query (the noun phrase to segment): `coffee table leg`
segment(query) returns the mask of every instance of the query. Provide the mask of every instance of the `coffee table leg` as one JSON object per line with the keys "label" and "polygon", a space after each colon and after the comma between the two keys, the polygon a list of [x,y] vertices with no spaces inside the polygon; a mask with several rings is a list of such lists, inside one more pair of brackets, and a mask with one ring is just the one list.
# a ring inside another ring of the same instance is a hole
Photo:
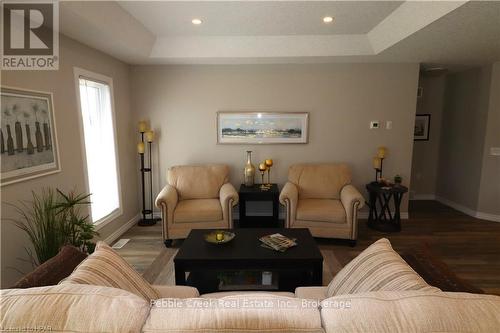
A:
{"label": "coffee table leg", "polygon": [[176,264],[174,264],[175,276],[175,284],[178,285],[186,285],[186,273],[182,265]]}

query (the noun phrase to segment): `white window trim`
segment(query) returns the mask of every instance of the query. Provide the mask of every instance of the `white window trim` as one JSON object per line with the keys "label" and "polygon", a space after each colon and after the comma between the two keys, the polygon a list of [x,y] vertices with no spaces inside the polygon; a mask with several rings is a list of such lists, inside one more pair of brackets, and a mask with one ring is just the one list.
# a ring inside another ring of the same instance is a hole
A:
{"label": "white window trim", "polygon": [[[75,88],[76,92],[79,115],[78,114],[80,138],[82,152],[82,156],[84,167],[85,186],[86,193],[90,193],[88,173],[87,168],[86,151],[84,133],[82,114],[79,79],[82,77],[99,82],[102,82],[108,84],[110,88],[111,112],[113,128],[115,151],[117,179],[119,203],[119,208],[115,210],[106,216],[94,222],[96,232],[123,214],[123,209],[121,185],[121,179],[119,159],[118,140],[116,124],[115,106],[114,99],[114,92],[113,79],[104,75],[89,71],[78,67],[74,67]],[[92,214],[90,210],[90,219]]]}

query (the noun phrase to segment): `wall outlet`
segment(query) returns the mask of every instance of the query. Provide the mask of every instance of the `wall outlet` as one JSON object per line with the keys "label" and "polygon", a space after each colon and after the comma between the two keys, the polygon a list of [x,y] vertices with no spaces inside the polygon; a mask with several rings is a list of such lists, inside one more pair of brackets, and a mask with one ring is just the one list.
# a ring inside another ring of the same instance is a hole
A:
{"label": "wall outlet", "polygon": [[379,127],[379,121],[371,121],[370,124],[370,129],[378,129]]}
{"label": "wall outlet", "polygon": [[392,129],[392,121],[386,121],[386,129],[388,130]]}

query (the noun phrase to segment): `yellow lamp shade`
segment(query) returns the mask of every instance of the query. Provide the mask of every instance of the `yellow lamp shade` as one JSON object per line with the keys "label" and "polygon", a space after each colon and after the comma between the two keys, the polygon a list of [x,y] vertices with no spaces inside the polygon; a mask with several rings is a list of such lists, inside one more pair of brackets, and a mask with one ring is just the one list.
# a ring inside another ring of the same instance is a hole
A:
{"label": "yellow lamp shade", "polygon": [[259,165],[259,169],[260,171],[264,171],[268,168],[267,167],[265,163],[260,163]]}
{"label": "yellow lamp shade", "polygon": [[388,150],[384,147],[379,147],[378,149],[377,156],[380,158],[385,158],[387,151]]}
{"label": "yellow lamp shade", "polygon": [[268,167],[272,167],[273,165],[273,160],[271,159],[266,159],[265,161],[265,165]]}
{"label": "yellow lamp shade", "polygon": [[138,128],[140,133],[143,133],[147,131],[147,125],[146,121],[140,121],[138,124]]}
{"label": "yellow lamp shade", "polygon": [[143,142],[139,142],[137,145],[137,150],[139,154],[144,154],[145,148],[145,144]]}
{"label": "yellow lamp shade", "polygon": [[152,130],[145,132],[145,135],[147,142],[153,142],[154,140],[154,131],[150,131]]}
{"label": "yellow lamp shade", "polygon": [[376,169],[380,169],[381,167],[381,159],[378,157],[374,157],[373,160],[373,167]]}

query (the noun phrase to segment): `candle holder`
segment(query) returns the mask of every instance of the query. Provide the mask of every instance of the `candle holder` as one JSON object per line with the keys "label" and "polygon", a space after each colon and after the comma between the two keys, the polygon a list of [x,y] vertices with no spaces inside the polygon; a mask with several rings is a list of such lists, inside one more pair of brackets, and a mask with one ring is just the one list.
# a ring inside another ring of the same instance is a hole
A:
{"label": "candle holder", "polygon": [[271,159],[266,159],[265,162],[266,167],[267,167],[268,175],[267,184],[269,188],[271,186],[270,177],[270,172],[271,168],[273,165],[273,160]]}
{"label": "candle holder", "polygon": [[260,163],[259,166],[259,170],[261,173],[261,182],[260,189],[263,190],[267,190],[268,188],[266,184],[264,184],[264,176],[267,169],[267,167],[265,163]]}

